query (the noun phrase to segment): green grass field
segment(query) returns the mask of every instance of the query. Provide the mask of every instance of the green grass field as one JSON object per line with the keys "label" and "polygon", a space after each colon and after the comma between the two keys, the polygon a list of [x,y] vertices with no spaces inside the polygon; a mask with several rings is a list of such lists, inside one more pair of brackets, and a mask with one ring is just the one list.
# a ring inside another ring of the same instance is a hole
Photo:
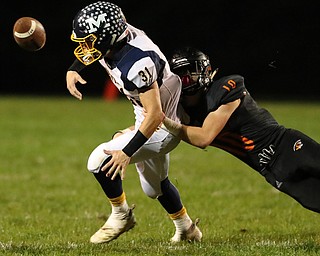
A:
{"label": "green grass field", "polygon": [[[138,223],[136,227],[109,244],[93,245],[89,243],[89,238],[104,222],[110,210],[109,205],[93,176],[85,170],[87,158],[92,149],[100,143],[109,139],[115,130],[126,127],[133,123],[132,107],[128,101],[105,102],[101,99],[87,98],[79,101],[71,97],[64,98],[36,97],[0,97],[0,160],[0,255],[196,255],[320,255],[320,216],[303,208],[291,198],[278,192],[265,182],[261,176],[231,156],[217,149],[201,150],[182,142],[171,154],[171,164],[170,177],[181,193],[182,199],[192,218],[199,217],[204,241],[199,244],[182,243],[181,245],[172,245],[168,242],[174,231],[174,226],[157,201],[146,197],[140,187],[137,174],[133,166],[129,167],[124,184],[128,202],[136,205],[135,213]],[[320,142],[320,104],[296,102],[261,102],[260,105],[268,108],[281,124],[301,130]]]}

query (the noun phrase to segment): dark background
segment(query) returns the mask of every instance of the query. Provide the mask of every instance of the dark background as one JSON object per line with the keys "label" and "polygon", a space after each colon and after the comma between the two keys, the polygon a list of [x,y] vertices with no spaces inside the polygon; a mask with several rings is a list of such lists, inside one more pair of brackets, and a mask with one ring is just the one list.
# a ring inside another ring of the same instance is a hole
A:
{"label": "dark background", "polygon": [[[318,1],[261,0],[257,1],[222,0],[172,1],[126,1],[112,1],[121,7],[129,23],[144,30],[168,57],[172,50],[182,45],[189,45],[197,47],[209,55],[213,66],[219,68],[218,77],[236,73],[244,76],[246,85],[250,92],[258,97],[269,98],[283,98],[288,99],[297,98],[318,100],[320,96],[320,84],[318,79],[320,55],[320,41],[319,37],[320,23]],[[93,1],[69,1],[59,2],[11,1],[0,4],[0,38],[1,68],[0,91],[2,95],[12,94],[69,95],[65,82],[65,74],[67,69],[74,60],[73,51],[76,46],[70,39],[73,18],[79,10]],[[44,25],[47,35],[47,43],[41,51],[31,53],[20,49],[13,39],[12,30],[15,21],[22,16],[30,16],[36,18]],[[88,82],[87,86],[78,86],[85,95],[101,95],[106,78],[106,73],[96,62],[81,73]]]}

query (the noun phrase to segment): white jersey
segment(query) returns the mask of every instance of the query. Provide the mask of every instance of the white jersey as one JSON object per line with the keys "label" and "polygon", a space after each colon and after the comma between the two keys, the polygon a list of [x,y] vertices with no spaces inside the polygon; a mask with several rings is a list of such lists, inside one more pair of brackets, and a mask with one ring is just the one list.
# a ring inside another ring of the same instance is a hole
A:
{"label": "white jersey", "polygon": [[116,53],[112,60],[108,59],[104,59],[100,60],[101,65],[106,69],[111,79],[120,92],[127,96],[127,98],[133,103],[136,121],[136,127],[139,127],[144,118],[143,113],[143,107],[140,101],[139,94],[139,89],[149,88],[156,80],[159,86],[162,109],[166,116],[176,121],[180,121],[176,114],[181,90],[181,83],[179,77],[171,72],[166,58],[160,50],[143,31],[136,28],[128,24],[129,38],[128,42],[120,51]]}

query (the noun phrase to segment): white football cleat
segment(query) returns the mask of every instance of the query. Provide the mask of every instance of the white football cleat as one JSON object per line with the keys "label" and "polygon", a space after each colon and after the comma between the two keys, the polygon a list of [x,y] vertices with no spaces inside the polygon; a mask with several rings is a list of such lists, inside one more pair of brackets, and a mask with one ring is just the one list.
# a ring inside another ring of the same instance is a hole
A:
{"label": "white football cleat", "polygon": [[114,214],[114,213],[111,214],[108,219],[105,223],[95,234],[91,236],[90,241],[91,243],[98,244],[103,243],[107,243],[117,238],[123,233],[130,230],[131,229],[135,226],[136,222],[133,212],[134,206],[131,208],[126,212]]}
{"label": "white football cleat", "polygon": [[202,233],[198,227],[197,226],[198,222],[199,224],[199,219],[197,218],[191,225],[188,229],[182,232],[178,232],[176,231],[175,235],[171,238],[171,242],[173,243],[177,243],[182,241],[195,242],[201,242],[202,234]]}

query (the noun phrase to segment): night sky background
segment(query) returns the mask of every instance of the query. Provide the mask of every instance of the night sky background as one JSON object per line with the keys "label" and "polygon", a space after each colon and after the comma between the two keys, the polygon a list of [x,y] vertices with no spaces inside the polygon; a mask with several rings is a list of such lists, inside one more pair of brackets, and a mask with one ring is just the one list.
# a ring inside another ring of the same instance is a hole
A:
{"label": "night sky background", "polygon": [[[129,23],[145,31],[149,36],[162,50],[167,57],[177,47],[187,45],[194,46],[209,55],[212,65],[220,68],[217,77],[232,74],[239,74],[245,76],[245,83],[250,93],[259,98],[281,98],[288,99],[299,98],[308,100],[320,98],[319,66],[320,56],[320,10],[318,1],[261,0],[257,1],[218,0],[176,1],[116,1],[111,1],[121,7]],[[73,18],[79,10],[93,1],[12,1],[1,3],[0,14],[0,42],[1,64],[0,95],[23,95],[27,94],[50,95],[69,95],[65,82],[66,70],[74,60],[73,51],[76,46],[70,39]],[[22,50],[15,42],[12,35],[12,29],[16,20],[24,15],[36,18],[44,25],[47,35],[47,43],[43,49],[33,53]],[[78,86],[84,95],[101,95],[107,76],[99,63],[95,63],[81,73],[88,82],[87,86]]]}

